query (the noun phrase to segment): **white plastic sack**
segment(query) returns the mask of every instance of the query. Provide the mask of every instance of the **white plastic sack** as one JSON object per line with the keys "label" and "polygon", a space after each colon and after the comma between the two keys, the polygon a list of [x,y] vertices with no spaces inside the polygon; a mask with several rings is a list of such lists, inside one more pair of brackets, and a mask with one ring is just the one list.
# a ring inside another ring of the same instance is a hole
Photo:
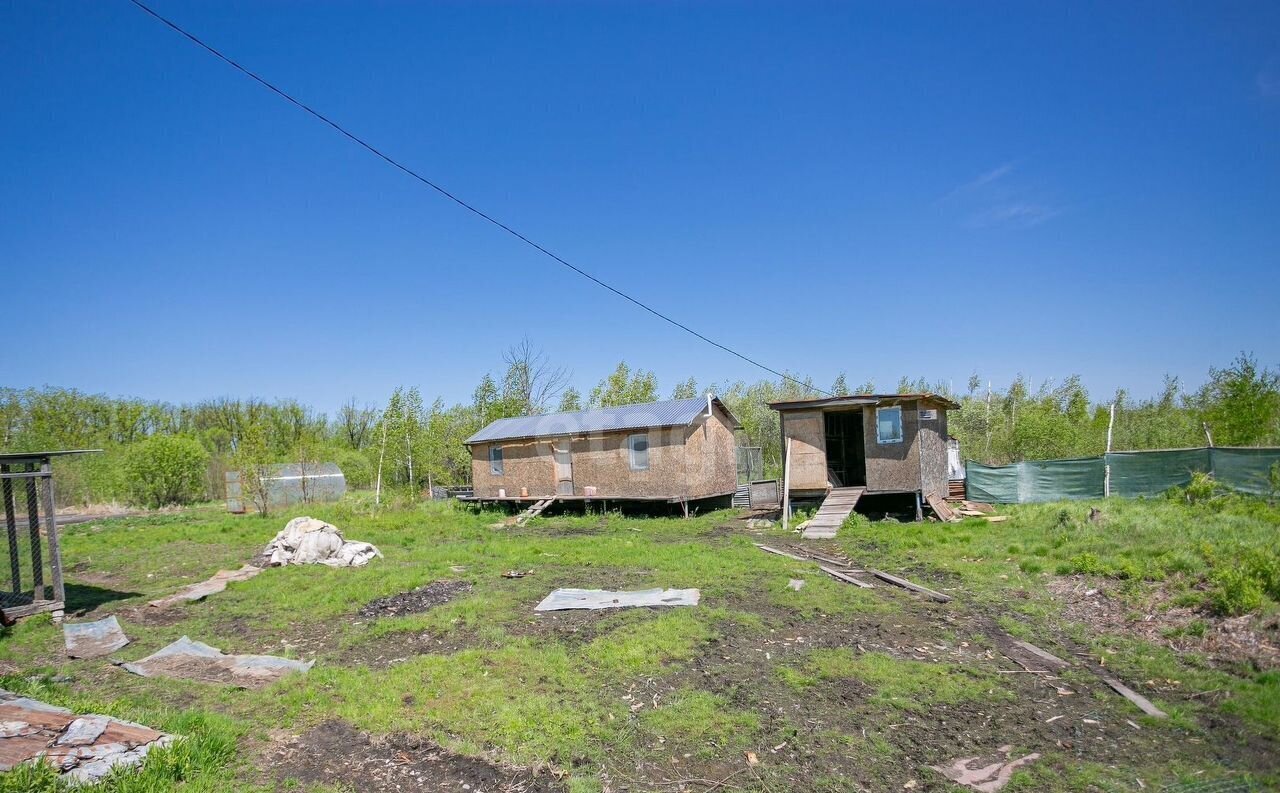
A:
{"label": "white plastic sack", "polygon": [[270,566],[281,566],[291,564],[312,564],[317,563],[335,567],[356,567],[365,565],[374,558],[383,556],[376,547],[368,543],[345,540],[339,530],[332,525],[310,517],[298,517],[290,521],[286,526],[264,549],[263,554]]}

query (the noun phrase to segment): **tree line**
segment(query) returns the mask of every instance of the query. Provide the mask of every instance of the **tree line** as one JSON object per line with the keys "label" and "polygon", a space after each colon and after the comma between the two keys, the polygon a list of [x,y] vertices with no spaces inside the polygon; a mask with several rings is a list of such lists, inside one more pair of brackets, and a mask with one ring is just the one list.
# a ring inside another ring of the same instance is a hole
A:
{"label": "tree line", "polygon": [[1033,385],[1021,376],[1002,389],[974,374],[963,393],[954,393],[948,384],[904,377],[892,388],[880,389],[870,380],[850,388],[844,373],[821,392],[811,378],[789,374],[787,379],[700,384],[691,377],[663,393],[653,372],[621,362],[584,395],[572,387],[570,374],[526,339],[504,351],[500,370],[482,375],[469,400],[450,405],[438,397],[427,405],[418,386],[397,387],[382,405],[349,400],[331,417],[293,399],[220,398],[181,404],[88,394],[73,389],[0,387],[0,451],[101,448],[105,453],[58,461],[59,500],[64,503],[127,501],[149,505],[224,497],[224,472],[279,462],[336,462],[353,488],[420,492],[427,487],[466,485],[472,462],[463,441],[491,421],[507,417],[694,397],[713,391],[743,424],[739,445],[760,446],[767,477],[780,473],[782,453],[778,414],[767,406],[770,402],[835,394],[936,392],[961,404],[949,417],[949,432],[959,440],[964,457],[992,464],[1102,454],[1114,404],[1113,449],[1126,450],[1215,445],[1280,445],[1280,375],[1243,353],[1223,368],[1212,367],[1201,387],[1188,391],[1176,377],[1166,377],[1161,394],[1138,400],[1122,389],[1105,400],[1093,400],[1077,375]]}

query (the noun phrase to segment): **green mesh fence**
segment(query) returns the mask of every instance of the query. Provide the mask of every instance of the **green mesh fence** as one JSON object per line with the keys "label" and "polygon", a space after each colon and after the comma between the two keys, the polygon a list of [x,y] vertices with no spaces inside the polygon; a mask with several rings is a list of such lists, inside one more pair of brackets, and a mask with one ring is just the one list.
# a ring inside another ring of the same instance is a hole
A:
{"label": "green mesh fence", "polygon": [[966,462],[966,498],[991,503],[1028,503],[1063,500],[1103,498],[1106,491],[1106,467],[1110,465],[1110,495],[1124,497],[1147,497],[1159,495],[1173,487],[1187,485],[1195,472],[1210,472],[1218,482],[1232,489],[1258,496],[1271,497],[1280,493],[1280,448],[1218,448],[1117,452],[1093,458],[1025,462],[1002,466],[988,466],[972,461]]}
{"label": "green mesh fence", "polygon": [[1105,464],[1101,457],[1065,460],[1030,461],[1004,466],[987,466],[971,461],[966,463],[966,497],[972,500],[994,503],[1027,503],[1048,501],[1103,498]]}
{"label": "green mesh fence", "polygon": [[1130,497],[1155,496],[1175,487],[1188,485],[1194,472],[1204,472],[1212,470],[1210,448],[1131,452],[1114,452],[1104,456],[1104,461],[1111,467],[1110,493],[1115,496]]}
{"label": "green mesh fence", "polygon": [[1280,466],[1280,449],[1272,448],[1213,448],[1212,452],[1213,472],[1215,479],[1230,488],[1258,496],[1271,497],[1276,494],[1276,486],[1280,484],[1272,480],[1273,466]]}

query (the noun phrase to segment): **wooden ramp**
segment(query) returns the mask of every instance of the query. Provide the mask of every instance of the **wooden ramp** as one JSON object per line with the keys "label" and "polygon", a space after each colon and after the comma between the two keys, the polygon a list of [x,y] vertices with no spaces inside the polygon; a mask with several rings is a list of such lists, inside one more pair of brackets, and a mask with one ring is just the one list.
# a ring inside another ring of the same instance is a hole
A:
{"label": "wooden ramp", "polygon": [[537,501],[519,514],[516,518],[515,523],[521,526],[532,518],[538,516],[557,500],[557,497],[551,496]]}
{"label": "wooden ramp", "polygon": [[806,525],[802,535],[803,539],[825,539],[834,538],[839,528],[852,512],[865,489],[864,487],[843,487],[832,489],[822,503],[817,513]]}

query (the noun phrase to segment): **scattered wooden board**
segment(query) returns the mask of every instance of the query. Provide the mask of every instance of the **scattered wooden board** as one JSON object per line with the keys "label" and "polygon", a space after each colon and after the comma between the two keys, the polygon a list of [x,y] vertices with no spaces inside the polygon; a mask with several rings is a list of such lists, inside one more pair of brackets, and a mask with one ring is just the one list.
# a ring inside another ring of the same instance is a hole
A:
{"label": "scattered wooden board", "polygon": [[919,585],[907,580],[882,571],[868,568],[867,572],[880,579],[896,585],[925,595],[938,602],[950,602],[953,598],[944,594]]}
{"label": "scattered wooden board", "polygon": [[1012,642],[1015,646],[1020,647],[1038,658],[1051,668],[1055,670],[1060,670],[1070,666],[1070,663],[1028,642],[1014,639]]}
{"label": "scattered wooden board", "polygon": [[940,519],[946,522],[954,522],[958,519],[954,511],[941,499],[932,495],[926,496],[926,501]]}
{"label": "scattered wooden board", "polygon": [[1049,674],[1059,672],[1071,664],[1028,642],[1017,640],[1004,631],[998,630],[990,634],[1003,654],[1027,671]]}
{"label": "scattered wooden board", "polygon": [[844,568],[850,566],[850,561],[846,558],[840,558],[818,552],[812,551],[805,549],[804,553],[808,558],[840,567]]}
{"label": "scattered wooden board", "polygon": [[1114,678],[1107,676],[1101,676],[1102,680],[1114,690],[1136,705],[1141,710],[1148,715],[1158,718],[1167,718],[1167,714],[1158,708],[1146,698],[1126,686]]}
{"label": "scattered wooden board", "polygon": [[962,502],[964,510],[965,509],[986,513],[994,513],[994,507],[990,504],[965,500]]}
{"label": "scattered wooden board", "polygon": [[986,515],[982,517],[987,521],[993,523],[1005,522],[1005,521],[1009,520],[1009,516],[1005,515]]}
{"label": "scattered wooden board", "polygon": [[831,576],[837,579],[857,586],[863,588],[874,588],[874,585],[859,579],[851,575],[846,571],[842,571],[823,565],[819,565],[819,569]]}
{"label": "scattered wooden board", "polygon": [[762,544],[755,544],[756,547],[766,552],[782,556],[799,561],[812,561],[808,558]]}

